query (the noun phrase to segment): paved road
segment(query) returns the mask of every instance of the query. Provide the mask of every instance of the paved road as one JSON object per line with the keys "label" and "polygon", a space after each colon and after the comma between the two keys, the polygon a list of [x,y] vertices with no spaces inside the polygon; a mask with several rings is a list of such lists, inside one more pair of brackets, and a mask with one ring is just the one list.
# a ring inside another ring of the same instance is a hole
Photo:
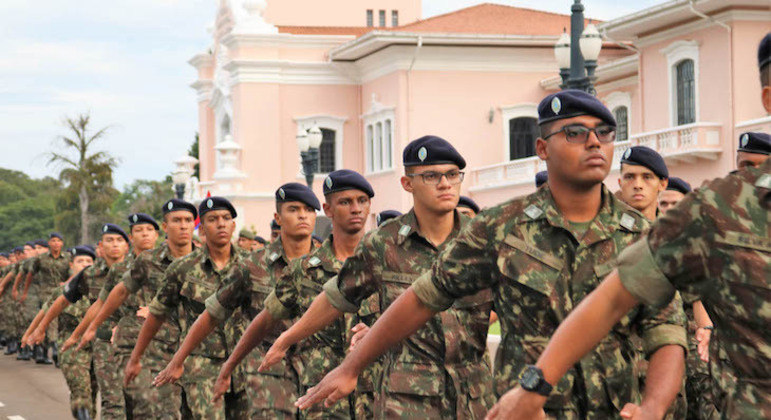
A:
{"label": "paved road", "polygon": [[33,362],[24,362],[15,360],[15,355],[7,356],[0,353],[0,420],[8,420],[65,419],[72,419],[69,408],[69,393],[64,378],[59,370],[51,365],[38,365]]}

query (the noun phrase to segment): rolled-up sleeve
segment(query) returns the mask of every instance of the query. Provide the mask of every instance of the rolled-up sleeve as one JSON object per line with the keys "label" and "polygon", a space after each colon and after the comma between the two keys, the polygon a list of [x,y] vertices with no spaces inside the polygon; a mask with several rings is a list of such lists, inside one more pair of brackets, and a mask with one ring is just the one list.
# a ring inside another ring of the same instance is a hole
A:
{"label": "rolled-up sleeve", "polygon": [[454,299],[438,288],[436,286],[432,280],[431,270],[420,276],[411,286],[421,302],[435,312],[440,312],[445,310],[452,306]]}
{"label": "rolled-up sleeve", "polygon": [[346,299],[346,298],[340,290],[338,286],[338,278],[335,276],[325,283],[323,287],[325,294],[331,305],[342,312],[353,313],[358,312],[359,306]]}

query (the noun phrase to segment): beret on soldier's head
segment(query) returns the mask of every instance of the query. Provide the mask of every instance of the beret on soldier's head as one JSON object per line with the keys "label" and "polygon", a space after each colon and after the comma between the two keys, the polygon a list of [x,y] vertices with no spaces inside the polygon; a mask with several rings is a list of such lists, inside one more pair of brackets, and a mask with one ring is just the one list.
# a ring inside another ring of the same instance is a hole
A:
{"label": "beret on soldier's head", "polygon": [[670,177],[668,181],[668,185],[666,189],[667,190],[677,191],[683,194],[687,194],[692,191],[690,184],[680,178],[676,177]]}
{"label": "beret on soldier's head", "polygon": [[665,162],[661,155],[652,149],[644,146],[635,146],[626,150],[623,154],[621,160],[622,164],[636,165],[645,167],[649,169],[657,176],[662,179],[668,178],[668,170]]}
{"label": "beret on soldier's head", "polygon": [[276,202],[280,203],[296,201],[301,202],[317,210],[322,209],[319,201],[311,189],[307,186],[296,182],[291,183],[287,183],[278,188],[275,193]]}
{"label": "beret on soldier's head", "polygon": [[765,66],[771,64],[771,32],[768,32],[761,41],[758,48],[758,66],[760,70]]}
{"label": "beret on soldier's head", "polygon": [[49,240],[55,238],[57,238],[63,241],[63,239],[62,235],[58,232],[51,232],[49,235]]}
{"label": "beret on soldier's head", "polygon": [[122,228],[117,225],[111,223],[107,223],[103,225],[101,232],[102,232],[102,236],[108,234],[116,234],[121,236],[129,243],[129,238],[126,232]]}
{"label": "beret on soldier's head", "polygon": [[270,229],[273,230],[280,230],[281,228],[280,226],[274,218],[270,223]]}
{"label": "beret on soldier's head", "polygon": [[341,169],[329,173],[324,182],[323,187],[323,193],[325,196],[332,193],[353,189],[361,191],[368,195],[371,199],[375,195],[374,191],[370,183],[359,173],[348,169]]}
{"label": "beret on soldier's head", "polygon": [[244,228],[239,231],[239,238],[244,238],[248,239],[253,240],[255,235],[254,232],[253,232],[248,229]]}
{"label": "beret on soldier's head", "polygon": [[213,196],[204,199],[199,206],[198,212],[201,218],[207,213],[211,211],[220,210],[228,210],[232,218],[237,218],[237,213],[230,201],[223,197]]}
{"label": "beret on soldier's head", "polygon": [[14,253],[22,253],[24,252],[24,248],[23,246],[21,247],[16,247],[11,251]]}
{"label": "beret on soldier's head", "polygon": [[49,248],[48,241],[44,239],[39,239],[35,241],[35,245],[37,246],[41,246],[47,248]]}
{"label": "beret on soldier's head", "polygon": [[739,142],[739,146],[737,150],[748,153],[769,155],[771,152],[771,135],[765,133],[755,132],[747,132],[740,135]]}
{"label": "beret on soldier's head", "polygon": [[164,215],[176,211],[187,211],[191,213],[194,218],[198,217],[198,211],[194,205],[186,201],[174,198],[173,198],[165,202],[162,210]]}
{"label": "beret on soldier's head", "polygon": [[35,244],[36,245],[35,241],[27,241],[26,243],[25,241],[25,246],[29,246],[33,248],[34,248]]}
{"label": "beret on soldier's head", "polygon": [[541,171],[535,174],[535,186],[538,188],[548,181],[548,172],[546,171]]}
{"label": "beret on soldier's head", "polygon": [[387,221],[394,218],[401,216],[402,214],[401,212],[394,210],[386,210],[381,212],[376,216],[377,227],[378,226],[380,226]]}
{"label": "beret on soldier's head", "polygon": [[479,207],[470,197],[466,196],[461,196],[460,195],[459,200],[457,207],[465,207],[470,209],[474,211],[474,213],[478,213],[480,212],[480,208]]}
{"label": "beret on soldier's head", "polygon": [[570,89],[564,90],[547,96],[538,104],[539,125],[553,121],[584,115],[594,116],[610,126],[616,126],[617,124],[613,115],[601,101],[594,96],[581,90]]}
{"label": "beret on soldier's head", "polygon": [[405,148],[403,152],[403,163],[405,167],[425,165],[456,164],[460,169],[464,169],[466,165],[465,160],[455,148],[447,141],[439,137],[431,135],[427,135],[412,141]]}
{"label": "beret on soldier's head", "polygon": [[268,243],[267,242],[265,239],[258,235],[257,234],[254,238],[255,241],[259,243],[264,245]]}
{"label": "beret on soldier's head", "polygon": [[73,257],[84,256],[89,256],[93,259],[95,259],[96,255],[93,249],[87,245],[79,245],[71,249],[71,254],[72,252]]}
{"label": "beret on soldier's head", "polygon": [[149,224],[153,226],[157,230],[159,230],[159,226],[152,216],[144,213],[133,213],[128,216],[129,226],[131,230],[135,225],[144,224]]}

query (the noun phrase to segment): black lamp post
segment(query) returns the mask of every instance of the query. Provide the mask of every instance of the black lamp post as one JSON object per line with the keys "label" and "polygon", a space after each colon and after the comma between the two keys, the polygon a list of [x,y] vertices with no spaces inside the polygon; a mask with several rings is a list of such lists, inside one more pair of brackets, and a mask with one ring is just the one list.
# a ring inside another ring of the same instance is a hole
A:
{"label": "black lamp post", "polygon": [[315,173],[319,170],[318,166],[319,160],[319,148],[322,141],[322,134],[319,128],[314,125],[311,129],[306,132],[303,128],[299,128],[296,138],[301,157],[302,166],[307,186],[311,189],[313,182]]}
{"label": "black lamp post", "polygon": [[555,45],[555,56],[559,65],[562,82],[560,86],[563,89],[579,89],[592,94],[596,94],[593,83],[596,79],[594,73],[597,66],[597,61],[602,45],[602,38],[595,26],[591,24],[584,29],[584,18],[583,14],[584,8],[580,0],[575,0],[571,8],[571,26],[570,37],[564,32]]}
{"label": "black lamp post", "polygon": [[174,162],[177,167],[175,171],[172,174],[172,180],[174,184],[175,197],[179,199],[184,199],[186,186],[190,180],[193,173],[194,165],[199,162],[196,158],[186,155],[184,155]]}

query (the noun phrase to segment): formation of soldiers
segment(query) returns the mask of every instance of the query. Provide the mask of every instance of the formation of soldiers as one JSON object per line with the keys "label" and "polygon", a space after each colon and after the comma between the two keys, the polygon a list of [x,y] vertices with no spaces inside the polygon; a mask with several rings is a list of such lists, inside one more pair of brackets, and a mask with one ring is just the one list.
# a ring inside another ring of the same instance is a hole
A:
{"label": "formation of soldiers", "polygon": [[[598,99],[581,91],[567,90],[545,97],[538,107],[540,131],[535,150],[549,168],[536,176],[537,192],[482,210],[470,199],[459,194],[467,161],[446,139],[424,135],[404,148],[402,188],[414,198],[410,212],[385,211],[376,216],[377,228],[366,231],[375,190],[363,176],[347,168],[329,173],[323,184],[323,203],[304,185],[289,182],[276,189],[270,243],[242,230],[234,241],[236,209],[225,197],[208,197],[197,206],[175,198],[165,203],[161,223],[144,213],[128,214],[128,231],[107,222],[95,247],[80,245],[64,250],[64,239],[58,232],[0,255],[0,344],[19,359],[50,365],[50,350],[70,389],[72,416],[78,419],[95,418],[98,391],[102,419],[201,419],[540,418],[771,418],[771,337],[769,331],[771,292],[771,138],[765,133],[743,133],[739,140],[736,171],[692,191],[689,183],[671,175],[661,155],[641,145],[626,150],[621,159],[619,190],[615,195],[603,183],[611,169],[616,128],[614,117]],[[762,42],[759,53],[763,104],[771,114],[771,33]],[[487,355],[488,326],[499,321],[502,337],[493,361]],[[321,242],[313,236],[317,213],[322,212],[332,221],[331,234]]]}

